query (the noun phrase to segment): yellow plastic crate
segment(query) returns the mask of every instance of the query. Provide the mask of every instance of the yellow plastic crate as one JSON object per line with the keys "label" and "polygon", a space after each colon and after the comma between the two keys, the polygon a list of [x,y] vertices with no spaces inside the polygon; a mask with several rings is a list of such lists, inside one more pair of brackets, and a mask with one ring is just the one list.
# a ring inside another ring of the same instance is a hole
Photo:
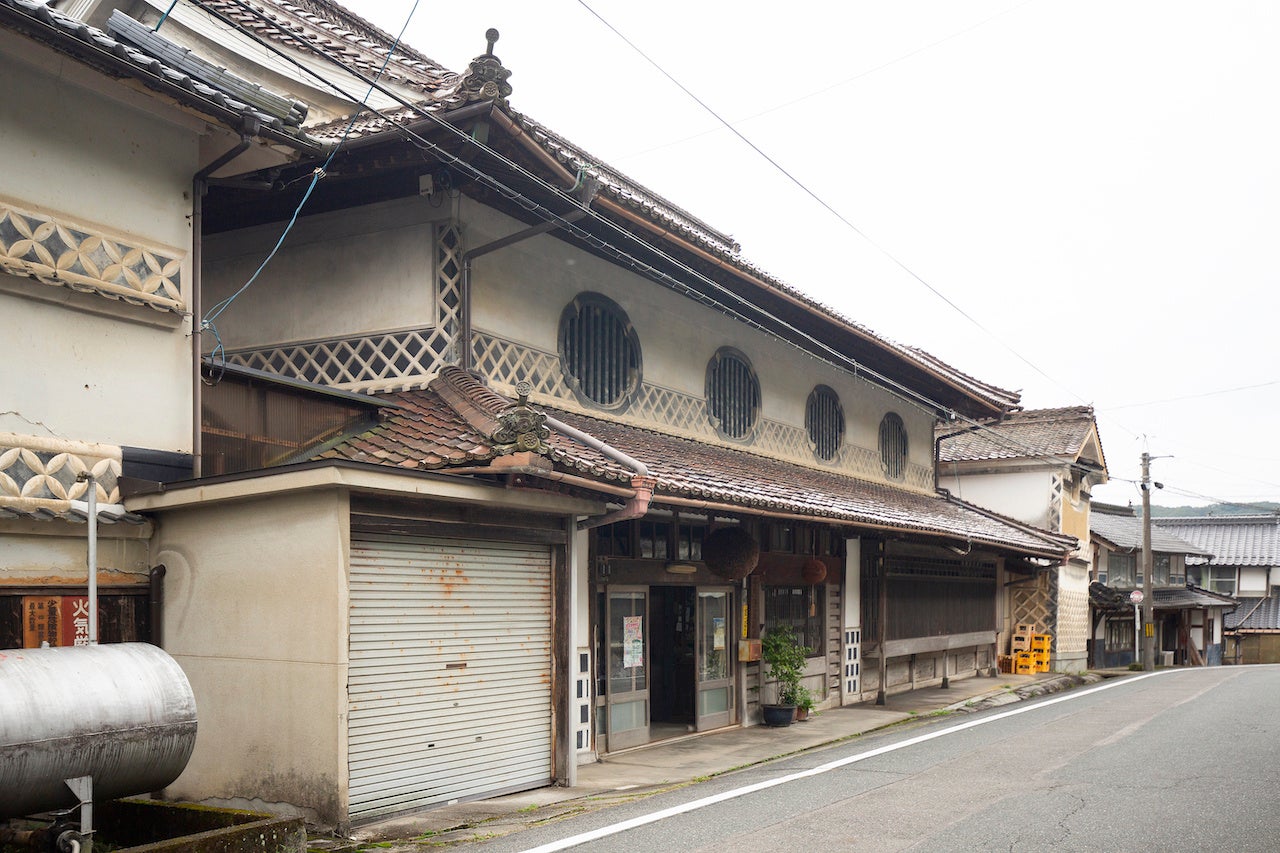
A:
{"label": "yellow plastic crate", "polygon": [[1011,639],[1011,650],[1015,652],[1029,650],[1031,649],[1031,635],[1027,634],[1014,634]]}
{"label": "yellow plastic crate", "polygon": [[1031,638],[1031,649],[1035,651],[1049,651],[1051,646],[1051,636],[1046,634],[1034,634]]}

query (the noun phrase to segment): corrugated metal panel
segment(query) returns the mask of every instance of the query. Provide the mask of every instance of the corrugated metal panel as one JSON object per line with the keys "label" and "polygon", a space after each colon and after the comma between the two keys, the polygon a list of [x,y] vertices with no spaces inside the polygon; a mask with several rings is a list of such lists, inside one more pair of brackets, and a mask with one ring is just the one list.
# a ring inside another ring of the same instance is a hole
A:
{"label": "corrugated metal panel", "polygon": [[349,693],[349,788],[351,817],[356,819],[546,785],[552,777],[551,712],[551,601],[549,548],[542,546],[487,541],[366,537],[352,542]]}

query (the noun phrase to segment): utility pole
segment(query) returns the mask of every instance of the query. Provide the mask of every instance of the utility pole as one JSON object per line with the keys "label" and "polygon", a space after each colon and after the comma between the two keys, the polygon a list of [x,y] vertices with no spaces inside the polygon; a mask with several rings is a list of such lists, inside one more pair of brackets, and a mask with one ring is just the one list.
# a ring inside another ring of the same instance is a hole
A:
{"label": "utility pole", "polygon": [[1151,459],[1149,452],[1143,452],[1141,459],[1142,469],[1141,491],[1142,495],[1142,561],[1143,581],[1142,620],[1143,624],[1142,647],[1142,663],[1144,671],[1155,671],[1155,644],[1153,610],[1153,557],[1151,547],[1150,463]]}

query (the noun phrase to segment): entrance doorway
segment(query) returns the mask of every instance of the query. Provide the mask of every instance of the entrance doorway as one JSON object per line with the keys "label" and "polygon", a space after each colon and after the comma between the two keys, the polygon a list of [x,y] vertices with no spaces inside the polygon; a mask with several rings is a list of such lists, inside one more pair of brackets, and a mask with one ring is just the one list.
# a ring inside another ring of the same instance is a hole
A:
{"label": "entrance doorway", "polygon": [[651,641],[652,669],[650,740],[659,740],[693,731],[695,724],[695,588],[686,586],[651,586],[650,591],[650,616],[653,632]]}
{"label": "entrance doorway", "polygon": [[601,716],[602,747],[606,752],[686,734],[730,725],[736,718],[734,693],[733,618],[734,591],[730,588],[664,585],[609,585],[600,589],[602,660],[601,686],[605,689],[596,704]]}

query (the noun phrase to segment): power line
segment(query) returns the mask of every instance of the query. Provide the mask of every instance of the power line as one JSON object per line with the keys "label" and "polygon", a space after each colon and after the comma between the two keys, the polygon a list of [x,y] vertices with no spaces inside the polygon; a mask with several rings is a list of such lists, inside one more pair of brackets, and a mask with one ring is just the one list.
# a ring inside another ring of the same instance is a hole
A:
{"label": "power line", "polygon": [[[355,123],[373,92],[376,81],[385,71],[418,7],[420,0],[415,0],[399,32],[370,84],[370,88],[353,113],[341,137],[331,150],[323,165],[313,170],[311,180],[279,238],[267,256],[241,288],[212,307],[200,321],[201,327],[206,329],[211,328],[214,321],[243,293],[253,284],[271,261],[276,256],[318,183],[347,139]],[[215,330],[218,347],[222,346],[220,338]]]}
{"label": "power line", "polygon": [[[737,120],[736,124],[743,124],[825,94],[912,58],[937,46],[957,38],[983,26],[992,21],[1017,11],[1035,0],[1023,0],[1023,2],[988,17],[962,29],[846,78],[800,96],[756,112]],[[622,155],[615,160],[626,160],[687,142],[717,132],[713,129],[687,136],[639,151]]]}
{"label": "power line", "polygon": [[[1058,463],[1062,460],[1044,455],[977,420],[963,416],[927,396],[865,366],[681,262],[663,250],[632,234],[575,198],[420,105],[409,102],[315,44],[307,43],[310,50],[418,115],[482,151],[554,196],[583,210],[594,221],[667,262],[689,276],[742,305],[829,354],[832,358],[820,357],[737,310],[704,294],[613,244],[599,238],[467,162],[454,155],[379,110],[357,100],[332,81],[263,40],[257,34],[219,12],[204,7],[200,0],[191,0],[195,5],[289,62],[357,105],[357,110],[368,110],[399,130],[410,143],[477,179],[536,216],[556,223],[585,243],[609,254],[632,269],[728,315],[838,369],[873,379],[905,402],[935,412],[945,412],[955,420],[968,423],[974,429],[990,432],[994,441],[1023,453],[1025,457]],[[233,0],[236,5],[273,27],[276,23],[243,0]]]}
{"label": "power line", "polygon": [[1209,397],[1254,390],[1280,385],[1280,379],[1266,382],[1211,391],[1194,394],[1115,406],[1105,407],[1109,410],[1113,411],[1121,409],[1135,408],[1181,402]]}
{"label": "power line", "polygon": [[1024,356],[896,256],[881,245],[762,149],[716,111],[583,0],[578,0],[579,4],[724,127],[766,161],[798,188],[902,270],[1029,367],[1046,379],[1067,391],[1078,400],[1085,402],[1084,398],[1069,389]]}

